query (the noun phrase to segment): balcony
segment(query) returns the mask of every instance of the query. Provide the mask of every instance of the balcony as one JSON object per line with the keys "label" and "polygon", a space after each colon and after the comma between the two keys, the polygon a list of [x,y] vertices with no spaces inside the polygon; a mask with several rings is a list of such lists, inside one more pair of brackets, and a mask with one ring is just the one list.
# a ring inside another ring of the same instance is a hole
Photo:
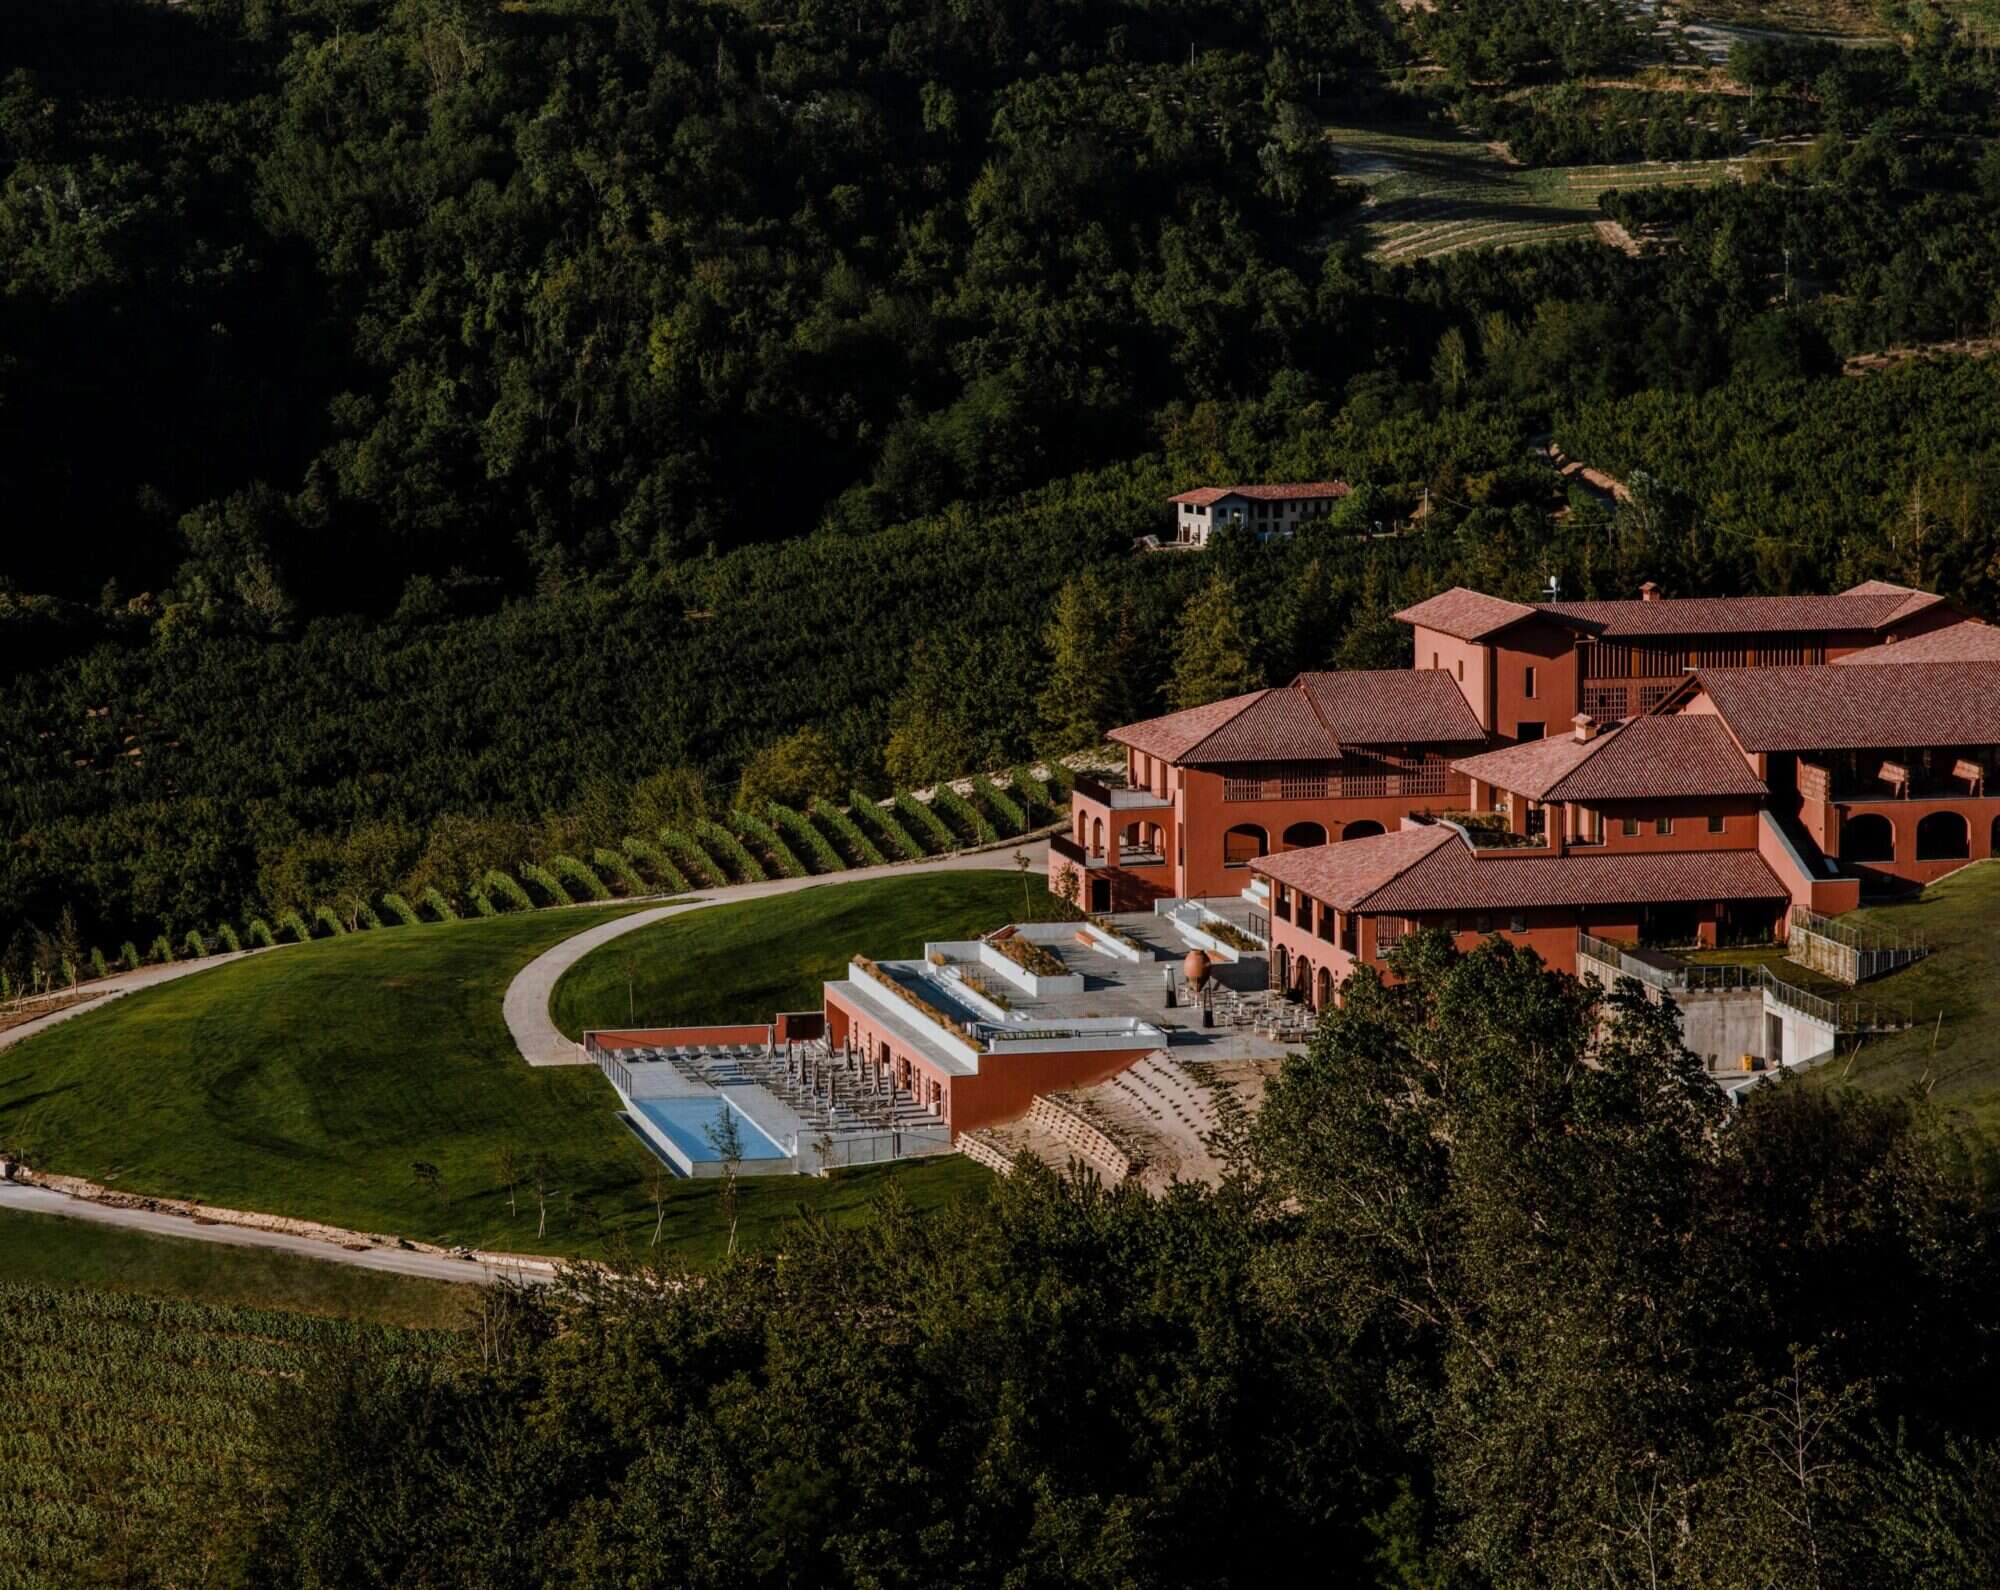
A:
{"label": "balcony", "polygon": [[1863,802],[1981,798],[1989,792],[1990,755],[1959,755],[1947,752],[1928,760],[1920,756],[1869,756],[1829,767],[1801,760],[1796,768],[1799,793],[1805,802]]}
{"label": "balcony", "polygon": [[1128,784],[1123,774],[1102,772],[1087,775],[1079,774],[1074,781],[1075,797],[1113,811],[1157,810],[1170,808],[1173,803],[1171,797],[1146,788],[1134,788]]}
{"label": "balcony", "polygon": [[1469,780],[1441,760],[1420,766],[1371,772],[1349,772],[1269,778],[1225,778],[1222,800],[1232,802],[1402,798],[1416,796],[1445,797],[1469,795]]}
{"label": "balcony", "polygon": [[1051,854],[1087,869],[1099,869],[1107,867],[1110,863],[1107,855],[1103,853],[1092,854],[1084,846],[1068,835],[1060,834],[1051,836],[1049,844]]}

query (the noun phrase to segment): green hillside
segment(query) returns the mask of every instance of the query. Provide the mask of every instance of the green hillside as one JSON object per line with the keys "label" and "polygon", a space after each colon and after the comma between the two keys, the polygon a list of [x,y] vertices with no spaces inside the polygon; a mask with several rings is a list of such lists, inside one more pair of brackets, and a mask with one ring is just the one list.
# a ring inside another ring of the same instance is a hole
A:
{"label": "green hillside", "polygon": [[916,957],[927,940],[971,937],[1012,921],[1042,919],[1061,908],[1039,876],[1008,870],[934,874],[819,887],[773,902],[720,907],[669,919],[594,951],[566,973],[554,990],[550,1008],[560,1030],[576,1039],[586,1030],[637,1023],[687,1025],[767,1020],[776,1011],[818,1009],[821,982],[840,974],[854,952],[881,958]]}
{"label": "green hillside", "polygon": [[[0,1055],[0,1138],[32,1165],[150,1194],[181,1196],[443,1243],[562,1254],[602,1254],[650,1236],[655,1217],[644,1184],[653,1162],[615,1117],[614,1096],[593,1069],[530,1069],[520,1061],[502,1020],[502,992],[515,972],[548,946],[631,908],[610,906],[433,925],[312,942],[243,960],[117,1001]],[[931,1205],[985,1174],[957,1160],[820,1179],[787,1177],[745,1184],[739,1239],[760,1242],[805,1203],[837,1219],[857,1212],[892,1179],[918,1208]],[[689,1259],[712,1255],[723,1241],[713,1189],[680,1182],[671,1189],[663,1241]],[[537,1240],[533,1198],[524,1184],[511,1211],[500,1165],[506,1150],[547,1153],[555,1164],[547,1234]],[[435,1187],[417,1179],[417,1163],[438,1168]]]}

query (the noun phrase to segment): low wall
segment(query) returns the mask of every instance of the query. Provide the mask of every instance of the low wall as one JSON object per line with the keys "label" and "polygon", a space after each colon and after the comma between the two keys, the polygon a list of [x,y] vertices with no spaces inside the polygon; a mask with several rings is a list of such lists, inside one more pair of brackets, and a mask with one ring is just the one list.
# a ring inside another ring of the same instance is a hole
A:
{"label": "low wall", "polygon": [[741,1046],[750,1045],[768,1047],[772,1042],[773,1028],[765,1023],[728,1026],[596,1030],[586,1031],[583,1042],[587,1051],[593,1044],[600,1049],[650,1047]]}
{"label": "low wall", "polygon": [[1129,1155],[1105,1132],[1077,1111],[1054,1098],[1038,1095],[1028,1113],[1028,1120],[1075,1152],[1078,1157],[1098,1170],[1107,1181],[1116,1184],[1129,1178],[1135,1167]]}

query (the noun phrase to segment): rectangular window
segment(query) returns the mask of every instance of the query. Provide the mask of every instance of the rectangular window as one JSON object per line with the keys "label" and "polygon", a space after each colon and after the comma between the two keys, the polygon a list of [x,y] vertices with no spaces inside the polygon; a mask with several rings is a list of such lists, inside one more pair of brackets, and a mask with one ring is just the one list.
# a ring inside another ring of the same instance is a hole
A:
{"label": "rectangular window", "polygon": [[1433,653],[1431,666],[1433,670],[1441,668],[1440,654],[1435,651]]}
{"label": "rectangular window", "polygon": [[1537,694],[1536,667],[1530,666],[1524,669],[1524,694],[1526,699],[1535,699]]}
{"label": "rectangular window", "polygon": [[1661,836],[1668,836],[1673,833],[1674,821],[1671,817],[1660,817],[1655,820],[1655,834]]}
{"label": "rectangular window", "polygon": [[1711,834],[1720,834],[1724,832],[1725,822],[1723,816],[1716,814],[1710,814],[1707,818],[1707,831]]}
{"label": "rectangular window", "polygon": [[1544,737],[1546,726],[1541,722],[1524,722],[1517,723],[1516,736],[1520,742],[1537,741]]}
{"label": "rectangular window", "polygon": [[1640,824],[1636,818],[1626,817],[1621,820],[1621,834],[1625,837],[1636,837],[1640,831]]}
{"label": "rectangular window", "polygon": [[1527,929],[1527,919],[1524,913],[1516,912],[1510,916],[1510,931],[1516,933],[1525,933]]}
{"label": "rectangular window", "polygon": [[1456,662],[1456,672],[1457,678],[1461,683],[1464,678],[1464,662],[1462,658]]}
{"label": "rectangular window", "polygon": [[1475,921],[1475,930],[1481,934],[1489,934],[1492,930],[1492,919],[1490,915],[1480,914]]}

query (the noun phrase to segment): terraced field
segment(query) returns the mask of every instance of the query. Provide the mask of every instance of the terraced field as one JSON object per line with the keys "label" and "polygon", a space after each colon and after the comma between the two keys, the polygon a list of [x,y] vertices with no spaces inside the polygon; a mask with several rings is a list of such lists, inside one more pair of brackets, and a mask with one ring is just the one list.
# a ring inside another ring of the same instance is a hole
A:
{"label": "terraced field", "polygon": [[1426,129],[1336,128],[1327,135],[1340,160],[1342,174],[1367,186],[1367,202],[1340,222],[1334,237],[1361,236],[1371,257],[1389,263],[1439,257],[1470,248],[1506,248],[1596,237],[1613,246],[1630,246],[1630,240],[1597,212],[1598,198],[1609,189],[1648,186],[1701,186],[1740,179],[1748,165],[1783,158],[1777,151],[1730,160],[1662,162],[1528,169],[1510,163],[1491,145]]}

